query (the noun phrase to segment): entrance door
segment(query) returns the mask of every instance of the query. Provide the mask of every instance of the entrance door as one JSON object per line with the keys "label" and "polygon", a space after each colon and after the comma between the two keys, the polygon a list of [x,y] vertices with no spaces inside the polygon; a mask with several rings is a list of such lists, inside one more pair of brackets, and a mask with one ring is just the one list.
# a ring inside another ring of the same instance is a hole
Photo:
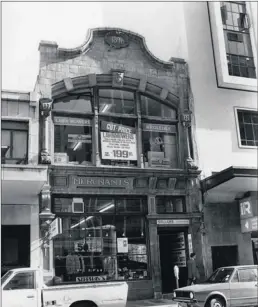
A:
{"label": "entrance door", "polygon": [[233,266],[237,265],[238,261],[238,251],[237,246],[213,246],[211,247],[212,253],[213,271],[214,271],[218,268],[226,266]]}
{"label": "entrance door", "polygon": [[22,267],[30,267],[30,225],[2,225],[1,230],[1,240],[2,248],[1,252],[2,270],[2,275],[8,270],[13,268]]}
{"label": "entrance door", "polygon": [[161,270],[162,286],[162,293],[172,293],[175,288],[176,290],[176,280],[174,274],[174,267],[176,264],[179,268],[179,287],[186,286],[187,282],[187,270],[185,260],[186,262],[186,252],[185,233],[182,231],[170,231],[172,230],[166,231],[163,230],[159,232],[160,259]]}

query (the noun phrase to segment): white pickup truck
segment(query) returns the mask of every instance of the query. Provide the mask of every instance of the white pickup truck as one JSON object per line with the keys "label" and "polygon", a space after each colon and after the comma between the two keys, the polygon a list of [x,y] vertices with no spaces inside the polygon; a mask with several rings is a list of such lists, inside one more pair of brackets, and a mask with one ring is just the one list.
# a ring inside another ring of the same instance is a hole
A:
{"label": "white pickup truck", "polygon": [[101,282],[82,284],[56,285],[50,286],[46,286],[43,281],[43,273],[38,270],[30,268],[24,268],[20,269],[14,269],[9,271],[1,278],[2,296],[2,307],[43,307],[47,306],[58,307],[125,307],[127,302],[128,286],[126,282]]}

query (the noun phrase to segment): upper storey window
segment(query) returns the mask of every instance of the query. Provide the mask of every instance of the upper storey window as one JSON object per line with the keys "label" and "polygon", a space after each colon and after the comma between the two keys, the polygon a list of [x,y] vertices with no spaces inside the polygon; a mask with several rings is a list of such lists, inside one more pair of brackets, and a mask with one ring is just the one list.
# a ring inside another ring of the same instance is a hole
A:
{"label": "upper storey window", "polygon": [[257,34],[257,29],[255,25],[255,19],[258,17],[254,14],[257,9],[257,3],[253,2],[234,1],[227,1],[221,2],[214,1],[208,2],[210,22],[212,37],[218,87],[250,91],[257,91]]}
{"label": "upper storey window", "polygon": [[137,167],[143,167],[150,168],[157,167],[178,168],[178,160],[177,111],[170,106],[149,97],[133,92],[115,89],[100,89],[95,92],[94,103],[94,108],[95,112],[93,114],[93,100],[91,96],[70,96],[64,99],[54,102],[53,106],[54,138],[54,145],[55,163],[106,166]]}
{"label": "upper storey window", "polygon": [[80,164],[84,165],[91,164],[92,160],[92,121],[91,117],[92,107],[90,96],[80,96],[76,97],[71,96],[59,102],[54,103],[54,116],[53,120],[54,124],[54,141],[55,163],[61,163]]}
{"label": "upper storey window", "polygon": [[250,29],[251,25],[249,16],[246,9],[246,4],[243,2],[221,2],[221,13],[223,25],[224,37],[227,57],[228,65],[228,69],[229,75],[242,77],[249,78],[256,78],[255,66],[250,35]]}
{"label": "upper storey window", "polygon": [[103,90],[99,90],[99,114],[113,113],[116,114],[135,114],[135,103],[134,94],[131,92],[124,91],[120,90],[116,90],[104,89]]}

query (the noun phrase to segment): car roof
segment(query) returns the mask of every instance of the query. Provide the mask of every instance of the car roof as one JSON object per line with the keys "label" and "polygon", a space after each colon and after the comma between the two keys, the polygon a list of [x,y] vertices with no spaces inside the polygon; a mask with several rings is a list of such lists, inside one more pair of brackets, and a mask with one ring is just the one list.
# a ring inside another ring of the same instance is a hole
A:
{"label": "car roof", "polygon": [[19,268],[11,269],[8,271],[17,272],[32,271],[33,271],[37,270],[34,268],[26,267],[28,268]]}
{"label": "car roof", "polygon": [[219,269],[233,268],[234,269],[249,268],[257,268],[258,270],[258,265],[240,265],[236,266],[232,266],[220,267]]}

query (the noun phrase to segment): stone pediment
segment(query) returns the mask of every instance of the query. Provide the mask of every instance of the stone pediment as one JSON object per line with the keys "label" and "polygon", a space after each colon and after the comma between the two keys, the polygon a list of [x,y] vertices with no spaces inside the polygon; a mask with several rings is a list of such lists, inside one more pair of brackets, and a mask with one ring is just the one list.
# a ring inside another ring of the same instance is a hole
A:
{"label": "stone pediment", "polygon": [[[111,52],[120,49],[125,49],[127,48],[134,51],[141,50],[146,58],[147,58],[155,65],[161,68],[168,69],[173,68],[174,63],[171,61],[163,61],[161,60],[151,53],[147,46],[146,41],[144,37],[134,32],[127,30],[119,28],[107,27],[109,28],[99,28],[89,29],[85,40],[82,45],[75,48],[70,49],[64,48],[58,48],[59,55],[66,55],[70,57],[77,56],[82,54],[86,54],[95,44],[98,48],[99,46],[99,51],[103,50],[103,46],[104,46]],[[126,54],[126,51],[121,53]],[[103,45],[101,48],[101,42]]]}

